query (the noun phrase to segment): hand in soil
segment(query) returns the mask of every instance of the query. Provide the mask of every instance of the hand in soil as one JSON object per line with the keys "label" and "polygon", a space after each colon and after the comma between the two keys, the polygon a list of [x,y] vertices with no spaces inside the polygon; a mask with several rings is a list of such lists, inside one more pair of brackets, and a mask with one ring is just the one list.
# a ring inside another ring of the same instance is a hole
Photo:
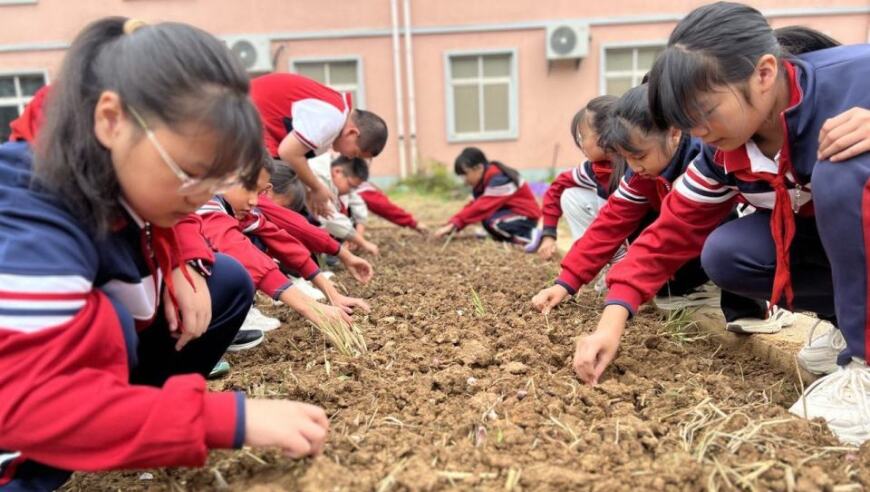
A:
{"label": "hand in soil", "polygon": [[346,258],[342,258],[342,262],[354,279],[363,284],[368,283],[372,278],[374,274],[371,264],[362,258],[351,253],[347,249]]}
{"label": "hand in soil", "polygon": [[536,309],[545,315],[549,314],[552,308],[556,306],[570,295],[566,288],[559,284],[543,289],[532,298],[532,303]]}
{"label": "hand in soil", "polygon": [[[178,352],[190,341],[199,337],[206,331],[211,320],[212,310],[210,293],[205,280],[198,272],[188,269],[191,281],[186,280],[181,268],[176,268],[172,273],[174,296],[178,304],[176,312],[176,306],[173,302],[168,289],[164,289],[163,300],[165,314],[170,331],[177,340],[175,348]],[[180,314],[181,320],[177,319]]]}
{"label": "hand in soil", "polygon": [[453,224],[448,224],[441,227],[435,231],[434,236],[436,238],[442,238],[453,232],[455,228]]}
{"label": "hand in soil", "polygon": [[343,309],[348,314],[352,314],[356,308],[359,308],[366,313],[370,313],[371,309],[368,303],[361,299],[338,294],[329,300],[334,306]]}
{"label": "hand in soil", "polygon": [[556,239],[550,236],[545,236],[542,240],[538,250],[538,254],[541,259],[546,260],[550,260],[554,255],[556,251]]}
{"label": "hand in soil", "polygon": [[323,323],[329,324],[332,323],[339,323],[346,326],[350,326],[353,324],[353,320],[350,315],[346,312],[344,308],[335,306],[330,306],[317,303],[317,305],[314,309],[314,315],[305,317],[319,325]]}
{"label": "hand in soil", "polygon": [[426,224],[418,222],[414,230],[423,236],[426,236],[430,234],[430,231]]}
{"label": "hand in soil", "polygon": [[259,448],[278,447],[288,456],[294,458],[317,455],[322,452],[329,427],[329,422],[323,409],[317,406],[291,401],[279,400],[247,399],[245,413],[246,445]]}
{"label": "hand in soil", "polygon": [[589,335],[579,338],[577,342],[573,362],[573,368],[579,379],[585,383],[593,386],[597,384],[601,375],[616,355],[629,313],[624,307],[617,305],[609,305],[604,309],[596,331]]}
{"label": "hand in soil", "polygon": [[379,256],[379,249],[377,245],[373,243],[363,239],[361,246],[364,251],[374,256]]}

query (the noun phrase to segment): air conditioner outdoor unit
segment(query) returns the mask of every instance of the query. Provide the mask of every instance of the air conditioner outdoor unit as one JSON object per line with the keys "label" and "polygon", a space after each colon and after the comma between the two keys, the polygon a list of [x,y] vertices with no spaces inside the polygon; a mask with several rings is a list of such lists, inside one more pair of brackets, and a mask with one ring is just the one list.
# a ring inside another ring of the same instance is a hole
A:
{"label": "air conditioner outdoor unit", "polygon": [[552,24],[547,26],[546,33],[546,42],[547,40],[546,52],[547,60],[578,60],[588,56],[589,44],[589,24],[577,23],[571,24]]}
{"label": "air conditioner outdoor unit", "polygon": [[245,69],[250,73],[265,73],[273,71],[270,39],[265,36],[246,36],[242,37],[223,37],[229,48],[240,60]]}

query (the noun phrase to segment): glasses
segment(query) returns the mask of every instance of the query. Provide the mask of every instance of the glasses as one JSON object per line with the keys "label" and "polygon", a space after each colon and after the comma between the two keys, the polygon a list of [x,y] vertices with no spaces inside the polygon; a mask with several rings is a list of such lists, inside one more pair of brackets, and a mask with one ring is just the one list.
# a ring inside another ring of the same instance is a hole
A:
{"label": "glasses", "polygon": [[192,177],[180,167],[157,140],[156,136],[136,109],[128,105],[130,112],[144,131],[148,139],[154,147],[167,167],[174,173],[181,183],[177,191],[184,196],[203,194],[207,192],[211,194],[220,194],[238,183],[238,177],[234,175],[229,177],[213,178],[196,178]]}

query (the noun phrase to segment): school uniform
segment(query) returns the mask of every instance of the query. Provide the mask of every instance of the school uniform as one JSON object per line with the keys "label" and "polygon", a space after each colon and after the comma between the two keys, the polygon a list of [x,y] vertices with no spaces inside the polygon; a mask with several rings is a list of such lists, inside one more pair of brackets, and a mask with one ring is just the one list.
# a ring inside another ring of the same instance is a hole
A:
{"label": "school uniform", "polygon": [[527,183],[522,180],[517,184],[497,166],[491,163],[486,164],[482,178],[472,191],[473,199],[459,212],[448,220],[458,231],[472,223],[480,222],[494,240],[528,243],[541,215],[540,208]]}
{"label": "school uniform", "polygon": [[[0,227],[4,232],[0,237],[0,441],[0,490],[50,490],[60,486],[73,470],[93,471],[113,469],[203,465],[210,448],[240,447],[244,441],[244,395],[237,392],[207,392],[205,377],[232,341],[244,319],[253,297],[251,282],[239,264],[225,255],[213,255],[202,240],[181,246],[174,231],[148,225],[128,207],[110,234],[100,240],[69,211],[60,198],[31,187],[31,152],[26,142],[0,145]],[[207,280],[214,315],[207,331],[178,353],[167,325],[161,298],[164,289],[174,293],[173,282],[163,274],[186,262],[198,260],[211,266]]]}
{"label": "school uniform", "polygon": [[[198,215],[202,220],[202,234],[213,248],[238,260],[246,269],[257,289],[276,300],[292,285],[292,281],[282,272],[275,260],[279,261],[282,266],[308,280],[314,279],[320,272],[319,267],[312,259],[309,250],[286,231],[281,229],[273,223],[260,211],[255,209],[242,220],[236,219],[231,206],[224,198],[218,195],[204,205],[184,221],[189,221]],[[262,245],[262,251],[254,242],[255,240]]]}
{"label": "school uniform", "polygon": [[576,240],[584,234],[611,193],[610,186],[612,167],[610,161],[586,162],[559,174],[550,185],[544,195],[541,206],[543,221],[542,236],[556,238],[559,219],[564,215],[569,225],[572,235],[572,240]]}
{"label": "school uniform", "polygon": [[[784,145],[775,161],[764,156],[752,141],[734,151],[724,152],[706,147],[663,202],[661,217],[633,245],[627,257],[610,271],[608,304],[619,304],[634,312],[682,262],[701,253],[703,267],[715,284],[742,295],[793,306],[836,321],[848,344],[840,357],[841,365],[853,357],[866,358],[868,320],[866,252],[870,238],[867,233],[870,222],[870,191],[870,152],[840,163],[816,161],[819,131],[826,120],[855,106],[870,107],[870,45],[851,45],[803,54],[785,64],[791,99],[783,117],[787,134]],[[720,225],[739,196],[757,209],[754,214]]]}
{"label": "school uniform", "polygon": [[342,245],[323,229],[314,225],[304,216],[294,211],[277,204],[268,198],[260,196],[258,200],[258,209],[268,220],[279,228],[286,231],[305,246],[311,253],[337,256],[340,252]]}
{"label": "school uniform", "polygon": [[[685,172],[691,162],[701,154],[703,146],[701,141],[684,133],[671,159],[658,176],[652,179],[641,176],[628,169],[615,192],[611,195],[583,236],[574,242],[570,250],[561,263],[562,269],[556,282],[573,295],[584,285],[592,281],[599,272],[614,258],[627,242],[631,242],[648,226],[658,218],[663,199],[671,192],[675,180]],[[696,257],[679,268],[658,291],[659,296],[680,296],[688,294],[707,282],[708,278],[701,266],[700,258]],[[728,292],[723,292],[721,306],[727,321],[747,317],[764,319],[764,303],[740,297]]]}
{"label": "school uniform", "polygon": [[339,191],[332,180],[331,173],[331,160],[326,154],[317,158],[309,160],[309,166],[314,174],[331,192],[335,199],[327,203],[330,216],[317,216],[315,218],[324,228],[330,235],[342,242],[349,240],[355,237],[357,233],[352,218],[349,214],[349,210],[345,202],[342,201]]}
{"label": "school uniform", "polygon": [[413,229],[417,228],[417,222],[413,215],[392,202],[384,192],[370,182],[366,181],[359,186],[355,191],[362,199],[370,212],[396,225]]}
{"label": "school uniform", "polygon": [[278,157],[278,149],[281,142],[291,132],[308,150],[306,157],[311,158],[326,152],[343,129],[352,108],[351,97],[349,93],[342,94],[306,77],[290,73],[272,73],[255,78],[251,81],[250,96],[259,113],[264,127],[264,143],[271,156]]}

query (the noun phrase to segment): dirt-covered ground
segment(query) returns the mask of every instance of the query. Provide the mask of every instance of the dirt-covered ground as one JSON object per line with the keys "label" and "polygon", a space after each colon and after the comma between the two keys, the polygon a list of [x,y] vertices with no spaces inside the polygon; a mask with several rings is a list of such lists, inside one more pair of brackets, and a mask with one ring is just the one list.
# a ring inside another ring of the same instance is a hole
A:
{"label": "dirt-covered ground", "polygon": [[557,266],[496,243],[464,236],[450,242],[425,240],[413,232],[379,224],[371,231],[383,252],[376,262],[377,278],[361,288],[342,271],[336,276],[346,288],[372,302],[372,314],[356,317],[368,344],[368,354],[353,358],[339,354],[320,335],[285,308],[263,307],[286,322],[256,349],[231,356],[233,374],[212,384],[214,389],[242,389],[250,395],[298,399],[324,406],[331,418],[331,434],[323,457],[293,462],[274,451],[252,450],[213,453],[204,469],[77,475],[66,490],[303,490],[705,490],[858,491],[870,486],[870,445],[859,450],[842,448],[823,425],[793,418],[784,410],[800,393],[791,375],[778,373],[748,356],[730,353],[692,329],[685,318],[665,319],[648,310],[632,322],[617,359],[596,388],[580,385],[569,367],[576,335],[593,329],[601,301],[588,291],[546,318],[530,309],[530,296],[553,279]]}

